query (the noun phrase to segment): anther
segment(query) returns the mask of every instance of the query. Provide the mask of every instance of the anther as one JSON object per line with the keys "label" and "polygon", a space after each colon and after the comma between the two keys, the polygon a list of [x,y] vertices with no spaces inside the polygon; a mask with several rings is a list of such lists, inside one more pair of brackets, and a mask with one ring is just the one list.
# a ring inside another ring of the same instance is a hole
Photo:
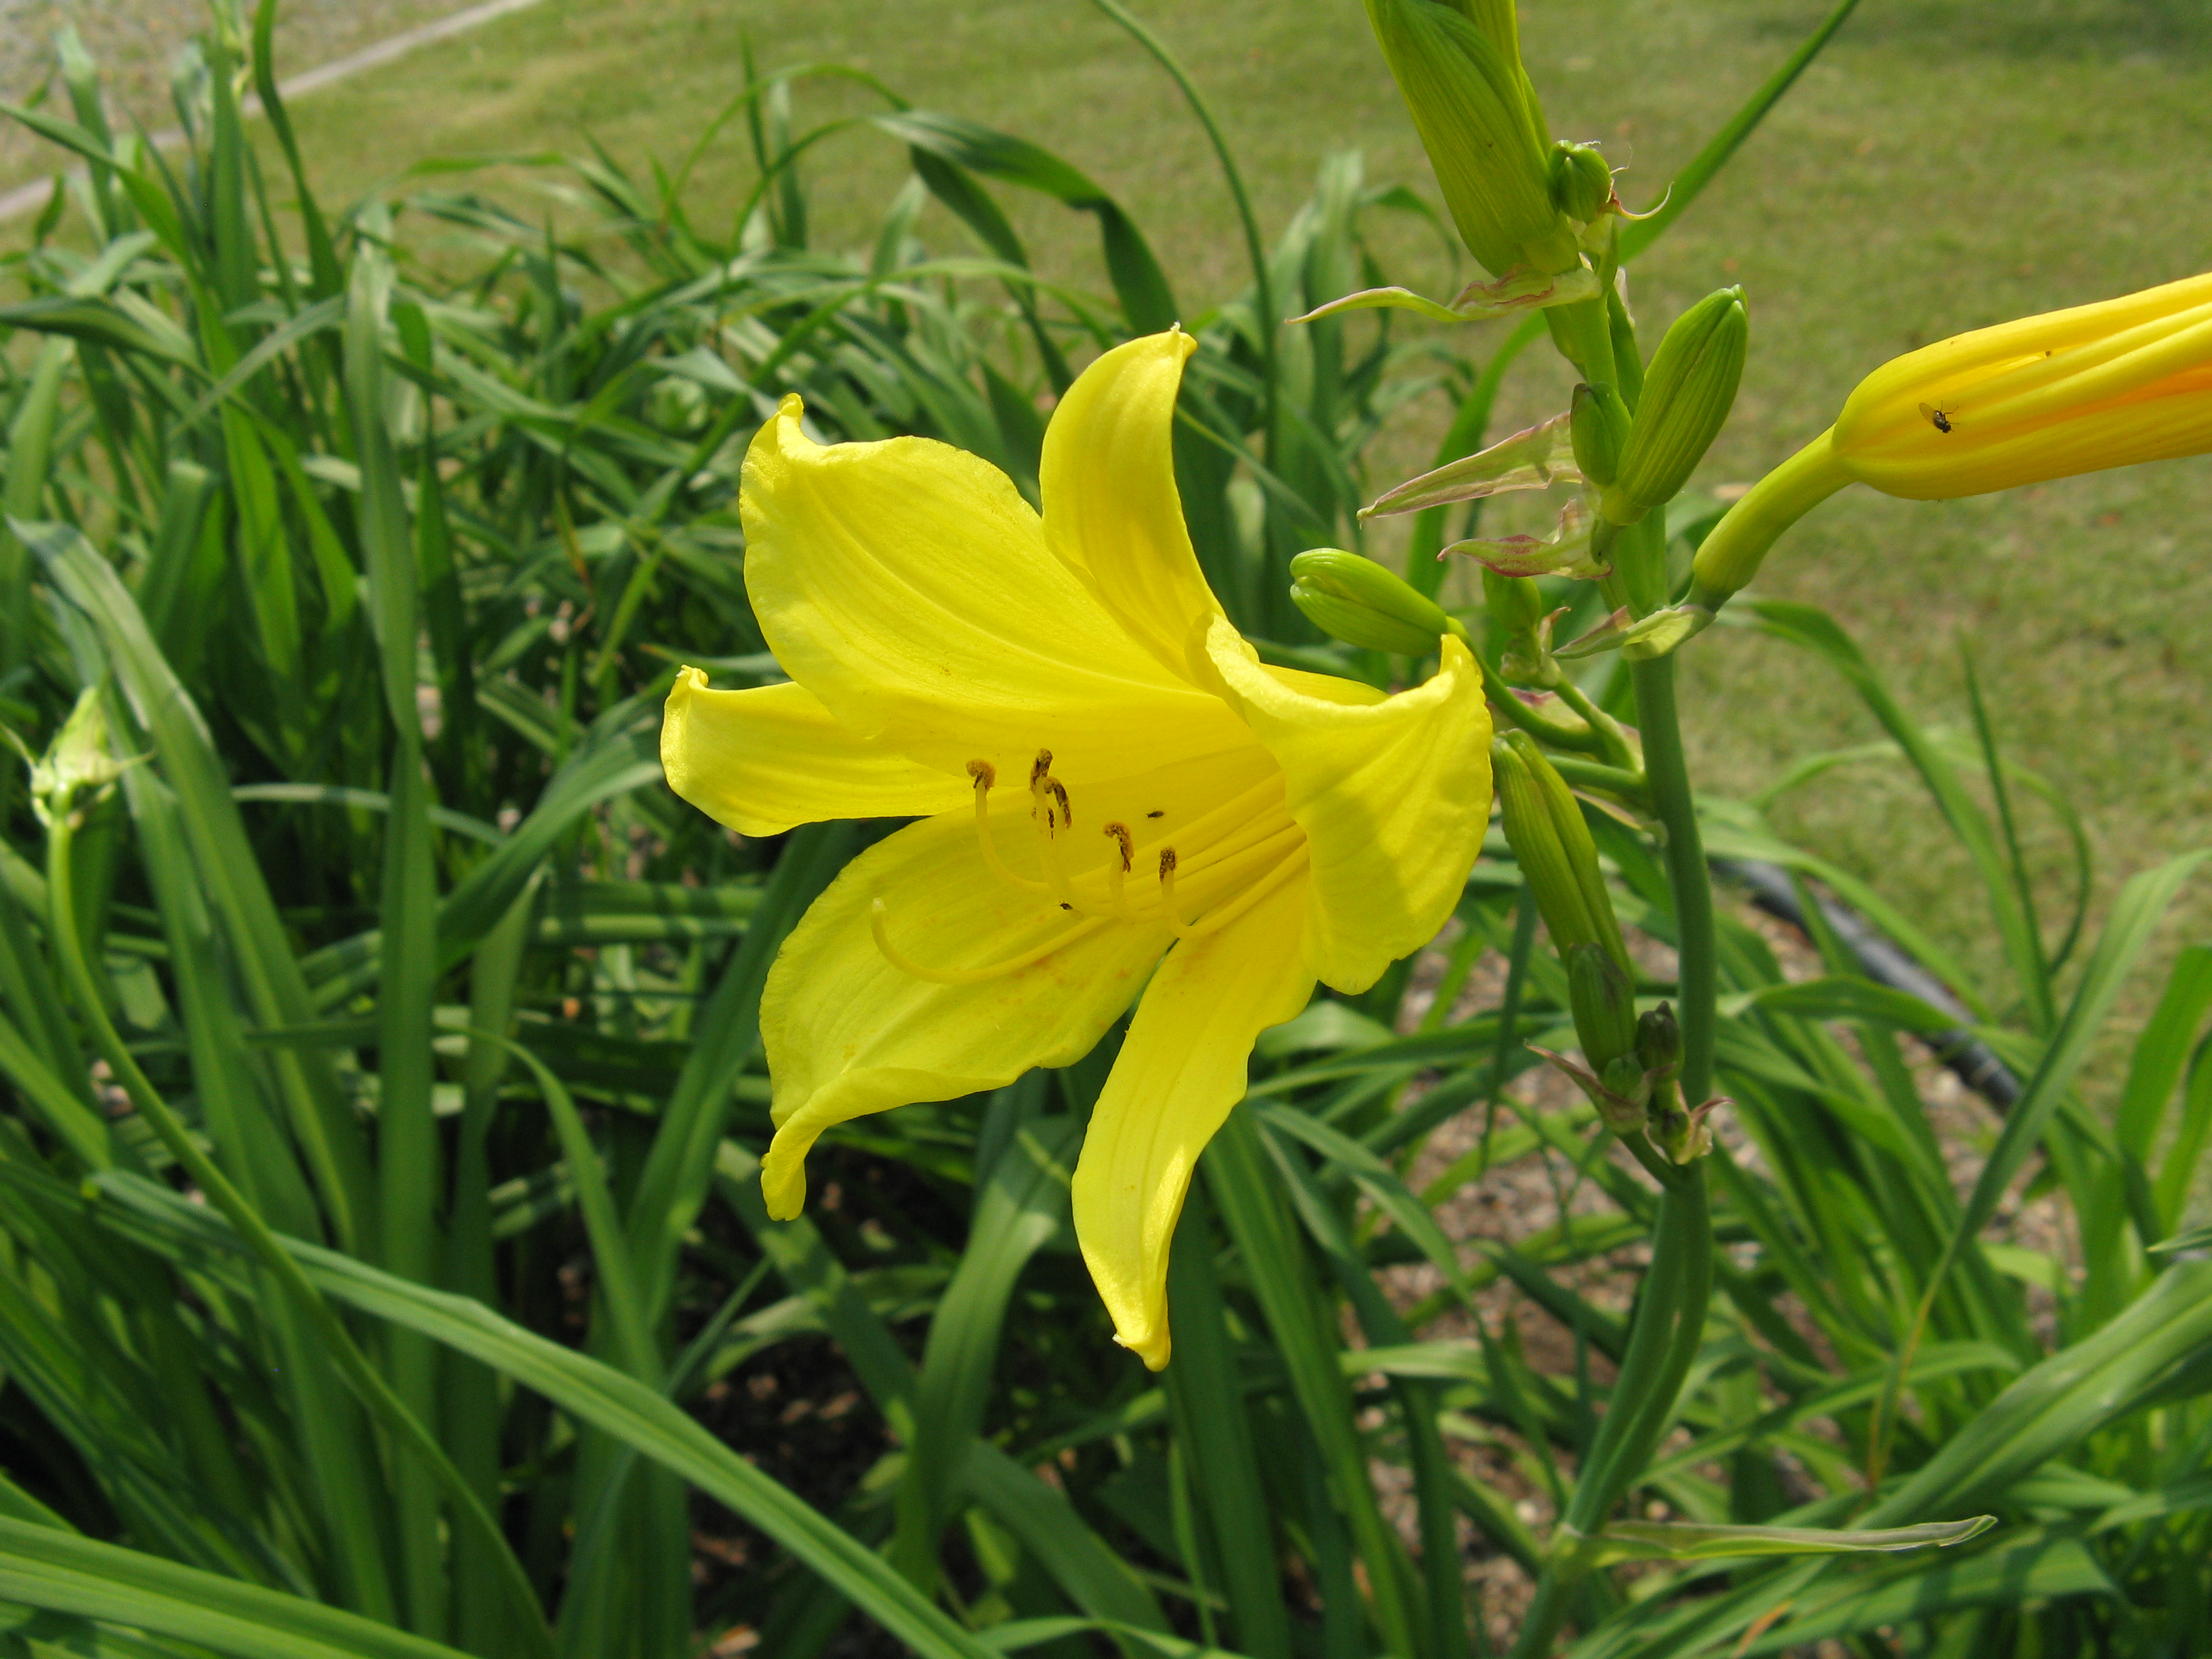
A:
{"label": "anther", "polygon": [[988,760],[972,759],[966,763],[966,773],[981,790],[987,791],[995,787],[996,778],[995,769]]}
{"label": "anther", "polygon": [[1126,876],[1132,867],[1133,854],[1133,838],[1127,825],[1117,822],[1110,822],[1104,825],[1102,833],[1116,843],[1116,857],[1109,859],[1106,876],[1109,911],[1118,921],[1133,923],[1138,920],[1127,904],[1125,890]]}
{"label": "anther", "polygon": [[1176,854],[1172,848],[1163,848],[1158,856],[1158,871],[1163,916],[1178,938],[1188,934],[1189,927],[1177,911],[1175,879],[1177,865]]}
{"label": "anther", "polygon": [[1036,823],[1040,860],[1050,893],[1064,908],[1076,908],[1068,878],[1060,859],[1056,841],[1056,830],[1065,827],[1066,799],[1064,787],[1048,775],[1050,751],[1040,750],[1031,775],[1032,820]]}
{"label": "anther", "polygon": [[1073,829],[1072,811],[1066,790],[1057,778],[1048,777],[1044,781],[1046,788],[1049,790],[1058,805],[1060,828]]}

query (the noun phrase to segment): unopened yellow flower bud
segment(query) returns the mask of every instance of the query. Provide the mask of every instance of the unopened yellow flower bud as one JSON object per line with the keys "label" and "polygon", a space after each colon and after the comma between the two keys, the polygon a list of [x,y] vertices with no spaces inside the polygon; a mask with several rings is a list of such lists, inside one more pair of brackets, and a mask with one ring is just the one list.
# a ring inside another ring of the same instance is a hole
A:
{"label": "unopened yellow flower bud", "polygon": [[1520,62],[1514,8],[1505,0],[1366,0],[1370,23],[1414,120],[1456,227],[1475,258],[1497,276],[1525,265],[1547,273],[1573,270],[1580,264],[1573,230],[1552,198],[1547,137],[1536,97]]}
{"label": "unopened yellow flower bud", "polygon": [[1316,549],[1297,555],[1291,562],[1292,599],[1307,617],[1330,636],[1361,647],[1416,657],[1435,653],[1442,635],[1461,630],[1436,604],[1374,561],[1341,549]]}
{"label": "unopened yellow flower bud", "polygon": [[1833,428],[1836,461],[1852,477],[1890,495],[1915,499],[1949,499],[2108,468],[2212,451],[2212,272],[2112,301],[2034,316],[1952,337],[1899,357],[1869,374],[1851,394]]}
{"label": "unopened yellow flower bud", "polygon": [[1866,377],[1849,398],[1835,425],[1758,483],[1709,534],[1695,560],[1692,602],[1711,608],[1748,582],[1778,535],[1823,499],[1855,479],[1905,499],[1951,499],[2124,465],[2212,452],[2212,272],[2106,301],[2023,319],[1948,338],[1891,361]]}
{"label": "unopened yellow flower bud", "polygon": [[1677,494],[1724,424],[1738,390],[1747,350],[1747,319],[1741,288],[1730,288],[1711,295],[1680,316],[1666,335],[1646,374],[1640,399],[1620,458],[1617,478],[1604,495],[1604,512],[1616,524],[1632,524]]}

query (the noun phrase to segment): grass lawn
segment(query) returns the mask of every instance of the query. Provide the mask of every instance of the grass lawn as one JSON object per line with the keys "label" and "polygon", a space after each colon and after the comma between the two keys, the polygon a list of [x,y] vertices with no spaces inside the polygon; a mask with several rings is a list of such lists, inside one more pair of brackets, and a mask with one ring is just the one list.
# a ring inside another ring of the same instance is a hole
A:
{"label": "grass lawn", "polygon": [[[1715,285],[1744,283],[1753,315],[1753,354],[1735,417],[1701,482],[1747,481],[1820,429],[1863,372],[1896,352],[1964,328],[2175,278],[2212,264],[2212,207],[2201,185],[2212,134],[2212,27],[2199,0],[1869,0],[1727,174],[1637,271],[1636,303],[1649,328]],[[335,197],[376,186],[424,156],[580,148],[586,131],[623,161],[678,157],[744,81],[743,34],[769,67],[826,60],[863,65],[910,98],[1041,141],[1089,172],[1133,212],[1194,309],[1238,286],[1242,256],[1228,200],[1198,129],[1156,65],[1081,0],[547,0],[544,5],[319,94],[295,110],[313,167]],[[1854,489],[1821,510],[1771,558],[1759,590],[1832,607],[1925,719],[1964,727],[1960,642],[1972,645],[2002,740],[2080,804],[2097,840],[2103,886],[2212,832],[2211,583],[2212,458],[1969,501],[1915,506]],[[1826,0],[1533,0],[1524,9],[1525,53],[1557,133],[1603,139],[1642,204],[1826,9]],[[1356,0],[1144,0],[1138,9],[1173,45],[1223,119],[1272,237],[1303,198],[1324,154],[1358,147],[1374,180],[1431,185]],[[1877,735],[1850,698],[1817,665],[1743,632],[1720,631],[1690,653],[1691,725],[1708,787],[1747,793],[1786,759]],[[1832,774],[1783,811],[1790,830],[1869,873],[1970,951],[1984,927],[1964,870],[1911,787],[1880,768]],[[904,171],[895,148],[865,131],[830,142],[811,167],[827,239],[858,242]],[[1089,220],[1010,201],[1048,267],[1097,286]],[[747,173],[735,133],[709,147],[695,191],[702,213],[728,212]],[[1565,385],[1547,360],[1516,379],[1508,417],[1559,408]],[[1407,279],[1442,281],[1440,256],[1408,226],[1394,243]],[[1388,458],[1410,461],[1442,425],[1440,407]],[[817,111],[866,107],[833,88],[802,94]],[[954,248],[959,233],[940,215],[924,233]],[[2038,829],[2035,846],[2057,870],[2062,848]],[[2202,898],[2189,908],[2195,936],[2212,911]]]}

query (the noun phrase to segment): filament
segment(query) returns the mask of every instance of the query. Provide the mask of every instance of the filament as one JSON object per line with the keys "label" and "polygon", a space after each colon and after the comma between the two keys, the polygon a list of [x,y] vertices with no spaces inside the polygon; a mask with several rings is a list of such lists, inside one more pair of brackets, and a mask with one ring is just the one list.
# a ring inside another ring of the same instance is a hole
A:
{"label": "filament", "polygon": [[1045,884],[1018,877],[1005,865],[996,848],[990,828],[988,795],[995,782],[995,771],[988,762],[978,759],[969,762],[966,768],[975,784],[974,794],[975,822],[979,842],[986,865],[997,878],[1018,890],[1040,893],[1048,890]]}
{"label": "filament", "polygon": [[983,983],[1016,973],[1054,954],[1097,927],[1097,920],[1085,920],[1042,945],[1003,962],[976,969],[932,969],[918,963],[898,950],[888,936],[888,904],[879,896],[872,900],[870,915],[871,930],[879,951],[892,966],[913,976],[933,983],[955,986]]}

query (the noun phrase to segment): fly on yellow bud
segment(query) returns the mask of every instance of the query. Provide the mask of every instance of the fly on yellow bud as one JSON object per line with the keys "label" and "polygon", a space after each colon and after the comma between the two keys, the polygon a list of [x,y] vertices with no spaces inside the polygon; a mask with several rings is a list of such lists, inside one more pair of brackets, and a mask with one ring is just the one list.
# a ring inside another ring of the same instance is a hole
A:
{"label": "fly on yellow bud", "polygon": [[1512,0],[1366,0],[1370,23],[1410,112],[1456,226],[1476,260],[1498,276],[1523,265],[1550,274],[1574,270],[1581,263],[1573,229],[1553,200],[1547,135],[1537,99],[1520,62]]}
{"label": "fly on yellow bud", "polygon": [[1290,566],[1293,581],[1290,595],[1308,619],[1333,637],[1358,647],[1416,657],[1436,653],[1440,637],[1448,632],[1464,635],[1464,630],[1433,602],[1374,561],[1342,549],[1315,549],[1296,555]]}
{"label": "fly on yellow bud", "polygon": [[1620,460],[1616,478],[1603,496],[1604,514],[1616,524],[1632,524],[1677,494],[1724,424],[1737,393],[1747,350],[1747,319],[1741,288],[1730,288],[1710,295],[1678,318],[1662,340],[1644,378],[1642,393]]}
{"label": "fly on yellow bud", "polygon": [[1913,499],[1949,499],[2109,468],[2212,451],[2212,272],[2112,301],[2039,315],[1952,337],[1895,359],[1868,375],[1849,398],[1833,428],[1834,459],[1845,473],[1887,494]]}
{"label": "fly on yellow bud", "polygon": [[2212,452],[2212,272],[2106,301],[2041,314],[1951,337],[1893,360],[1867,376],[1851,394],[1835,425],[1758,483],[1709,534],[1694,562],[1692,604],[1711,610],[1748,582],[1779,534],[1828,495],[1855,480],[1902,498],[1949,499],[2134,464]]}

